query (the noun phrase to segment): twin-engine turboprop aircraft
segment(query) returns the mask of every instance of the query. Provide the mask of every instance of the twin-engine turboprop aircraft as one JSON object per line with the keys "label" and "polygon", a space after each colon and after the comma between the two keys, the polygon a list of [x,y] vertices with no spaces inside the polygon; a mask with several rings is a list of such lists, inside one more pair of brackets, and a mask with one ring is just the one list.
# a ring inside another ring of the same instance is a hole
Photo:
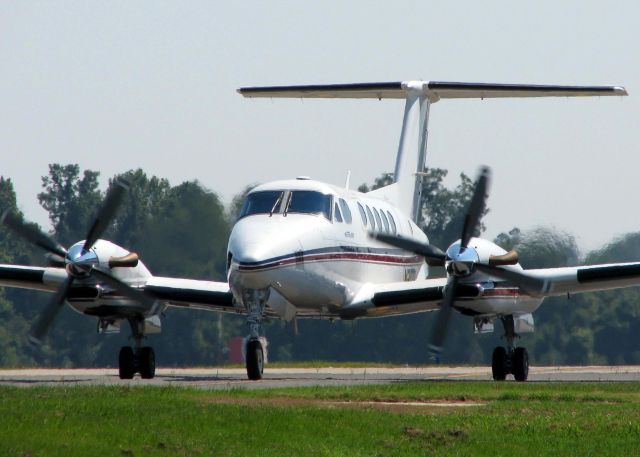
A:
{"label": "twin-engine turboprop aircraft", "polygon": [[[256,187],[248,194],[228,242],[228,282],[220,282],[154,277],[135,254],[100,238],[121,201],[127,183],[114,185],[86,238],[66,250],[48,236],[6,212],[0,218],[7,227],[49,252],[50,267],[0,265],[0,285],[56,292],[31,333],[32,342],[40,342],[64,302],[77,311],[98,318],[100,332],[116,331],[124,320],[129,322],[136,346],[121,348],[119,360],[120,378],[131,378],[138,371],[144,379],[154,377],[155,359],[152,348],[141,346],[145,333],[160,330],[160,313],[169,305],[245,314],[250,329],[245,355],[248,378],[259,379],[263,376],[263,349],[260,342],[261,323],[264,317],[349,319],[386,316],[440,310],[432,335],[431,351],[440,353],[452,310],[472,316],[477,331],[492,330],[494,321],[501,320],[508,345],[494,349],[492,364],[494,380],[504,380],[509,373],[522,382],[528,377],[528,357],[526,349],[513,347],[516,334],[533,331],[533,313],[547,296],[640,285],[640,263],[617,264],[523,271],[515,252],[508,253],[490,241],[473,237],[485,205],[490,179],[488,167],[481,169],[460,239],[444,252],[428,243],[428,238],[417,225],[422,175],[426,154],[429,105],[446,98],[546,97],[627,95],[623,87],[547,86],[410,81],[406,82],[310,86],[255,87],[238,89],[244,97],[345,98],[405,99],[404,118],[394,174],[394,183],[366,194],[304,178],[272,182]],[[445,265],[448,278],[428,279],[428,265]]]}

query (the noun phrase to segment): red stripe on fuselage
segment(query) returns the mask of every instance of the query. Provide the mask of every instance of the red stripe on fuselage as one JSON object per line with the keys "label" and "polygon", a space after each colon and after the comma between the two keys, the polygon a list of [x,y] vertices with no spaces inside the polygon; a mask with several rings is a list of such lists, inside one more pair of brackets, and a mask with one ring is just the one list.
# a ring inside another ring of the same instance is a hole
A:
{"label": "red stripe on fuselage", "polygon": [[345,261],[357,261],[373,263],[383,263],[395,265],[403,265],[420,264],[423,262],[423,258],[419,256],[397,256],[386,254],[356,253],[330,253],[314,254],[299,256],[295,256],[273,262],[260,265],[243,265],[239,264],[238,269],[241,271],[255,271],[280,267],[289,265],[315,262],[336,260]]}

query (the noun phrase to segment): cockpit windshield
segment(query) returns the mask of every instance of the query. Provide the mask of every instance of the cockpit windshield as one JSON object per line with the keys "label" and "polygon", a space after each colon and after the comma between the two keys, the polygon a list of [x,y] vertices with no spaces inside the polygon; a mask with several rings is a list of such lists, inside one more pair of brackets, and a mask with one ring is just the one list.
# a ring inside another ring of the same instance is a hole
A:
{"label": "cockpit windshield", "polygon": [[247,197],[240,212],[240,218],[251,215],[258,214],[269,214],[273,212],[277,212],[279,205],[283,195],[283,191],[262,191],[250,193]]}
{"label": "cockpit windshield", "polygon": [[287,208],[285,209],[285,213],[321,214],[330,221],[331,219],[331,210],[332,200],[331,196],[315,191],[309,191],[301,190],[299,191],[291,191]]}
{"label": "cockpit windshield", "polygon": [[296,213],[301,214],[321,214],[330,221],[331,219],[332,196],[316,191],[297,190],[293,191],[259,191],[248,194],[240,212],[239,218],[247,216],[258,214]]}

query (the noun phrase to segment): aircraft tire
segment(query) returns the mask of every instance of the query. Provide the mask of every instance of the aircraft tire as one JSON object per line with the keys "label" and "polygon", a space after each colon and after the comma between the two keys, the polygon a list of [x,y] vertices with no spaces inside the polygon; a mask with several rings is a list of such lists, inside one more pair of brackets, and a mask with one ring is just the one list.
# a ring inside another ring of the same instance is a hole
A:
{"label": "aircraft tire", "polygon": [[512,358],[512,369],[514,377],[516,381],[523,382],[527,380],[528,376],[529,368],[528,353],[525,347],[517,347],[514,351]]}
{"label": "aircraft tire", "polygon": [[492,373],[494,381],[503,381],[506,379],[507,371],[507,353],[505,347],[499,346],[494,349],[492,357]]}
{"label": "aircraft tire", "polygon": [[142,347],[140,350],[138,359],[141,378],[146,379],[150,379],[154,378],[155,374],[155,355],[154,351],[152,347]]}
{"label": "aircraft tire", "polygon": [[120,349],[119,355],[119,375],[120,379],[133,379],[135,372],[135,362],[133,349],[129,346],[125,346]]}
{"label": "aircraft tire", "polygon": [[262,346],[259,340],[251,340],[247,342],[246,353],[246,366],[248,378],[251,380],[259,380],[263,377],[264,359]]}

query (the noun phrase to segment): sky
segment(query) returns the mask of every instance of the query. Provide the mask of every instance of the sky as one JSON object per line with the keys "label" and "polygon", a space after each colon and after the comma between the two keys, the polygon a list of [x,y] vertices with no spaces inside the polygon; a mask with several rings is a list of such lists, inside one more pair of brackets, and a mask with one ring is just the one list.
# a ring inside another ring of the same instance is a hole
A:
{"label": "sky", "polygon": [[49,163],[78,163],[82,169],[100,170],[103,189],[110,176],[140,167],[175,184],[196,179],[227,202],[248,184],[304,175],[342,186],[349,169],[354,186],[394,169],[404,102],[392,100],[248,100],[235,93],[238,87],[255,85],[310,84],[411,80],[626,86],[630,97],[485,100],[442,100],[431,107],[427,165],[449,169],[448,185],[455,185],[461,172],[473,176],[481,164],[492,166],[493,178],[485,236],[491,238],[516,226],[524,230],[544,224],[574,234],[583,254],[625,233],[640,230],[640,203],[638,122],[640,115],[639,2],[552,1],[416,2],[335,1],[309,2],[173,2],[157,1],[0,2],[0,175],[13,179],[20,207],[29,219],[51,227],[36,198]]}

